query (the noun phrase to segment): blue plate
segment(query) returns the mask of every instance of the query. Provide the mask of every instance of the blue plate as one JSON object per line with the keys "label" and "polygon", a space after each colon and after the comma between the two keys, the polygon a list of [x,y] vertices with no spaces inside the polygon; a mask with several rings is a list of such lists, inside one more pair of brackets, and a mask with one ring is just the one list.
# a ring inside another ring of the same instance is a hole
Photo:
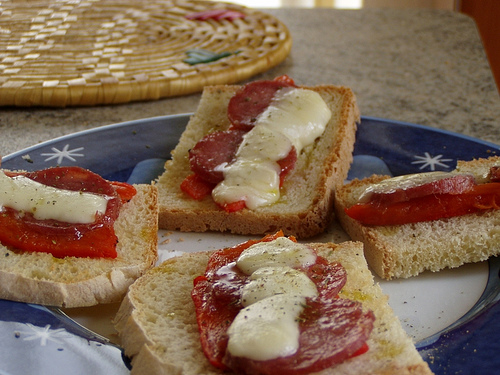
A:
{"label": "blue plate", "polygon": [[[35,170],[58,165],[78,165],[89,169],[111,180],[148,183],[162,172],[164,163],[177,143],[189,119],[189,113],[175,116],[164,116],[101,127],[57,138],[3,157],[2,168],[10,169]],[[128,374],[129,370],[120,349],[103,338],[89,336],[84,327],[46,307],[0,300],[0,374],[48,373],[53,374],[82,373]],[[376,173],[397,175],[435,170],[449,171],[455,168],[457,159],[466,160],[500,154],[500,146],[462,135],[418,125],[367,117],[363,117],[358,130],[354,153],[354,160],[348,179],[359,178]],[[435,374],[495,374],[500,366],[500,303],[499,259],[493,258],[485,263],[486,275],[485,284],[471,308],[462,316],[445,328],[419,339],[416,346]]]}

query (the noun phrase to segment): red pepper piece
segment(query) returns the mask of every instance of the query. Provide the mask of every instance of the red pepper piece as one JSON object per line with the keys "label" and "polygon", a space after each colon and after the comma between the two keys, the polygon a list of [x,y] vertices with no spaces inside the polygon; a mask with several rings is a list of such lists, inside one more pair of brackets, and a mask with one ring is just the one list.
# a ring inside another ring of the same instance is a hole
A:
{"label": "red pepper piece", "polygon": [[200,200],[211,194],[211,192],[215,185],[206,181],[196,174],[191,174],[185,178],[182,182],[180,186],[181,190],[196,200]]}

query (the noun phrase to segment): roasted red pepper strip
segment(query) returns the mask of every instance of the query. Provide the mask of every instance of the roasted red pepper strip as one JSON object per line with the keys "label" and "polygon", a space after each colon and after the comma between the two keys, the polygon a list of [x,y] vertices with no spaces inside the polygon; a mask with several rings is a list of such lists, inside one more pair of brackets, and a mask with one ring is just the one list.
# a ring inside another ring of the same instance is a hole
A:
{"label": "roasted red pepper strip", "polygon": [[205,181],[199,175],[195,174],[188,175],[182,182],[180,186],[181,190],[196,200],[200,200],[211,194],[211,192],[214,188],[215,184]]}
{"label": "roasted red pepper strip", "polygon": [[230,213],[239,211],[246,207],[246,204],[244,200],[239,200],[241,201],[238,201],[222,205],[222,207],[226,212]]}
{"label": "roasted red pepper strip", "polygon": [[464,215],[490,209],[500,209],[500,183],[496,182],[491,183],[481,184],[477,185],[466,193],[457,195],[447,194],[434,194],[417,198],[404,202],[399,202],[392,204],[380,204],[371,202],[363,204],[357,204],[345,210],[347,215],[365,225],[400,225],[410,223],[423,222]]}
{"label": "roasted red pepper strip", "polygon": [[119,196],[123,204],[124,203],[129,201],[136,195],[137,191],[134,186],[124,182],[112,181],[108,181],[112,185]]}
{"label": "roasted red pepper strip", "polygon": [[72,236],[56,234],[51,234],[49,229],[45,228],[43,233],[33,231],[31,227],[24,222],[16,219],[17,212],[13,210],[7,209],[0,216],[0,226],[2,229],[0,236],[0,242],[6,246],[25,251],[50,253],[55,257],[62,258],[69,256],[98,258],[102,257],[107,258],[116,258],[117,255],[116,250],[117,238],[111,225],[105,225],[93,229],[82,234],[75,231]]}

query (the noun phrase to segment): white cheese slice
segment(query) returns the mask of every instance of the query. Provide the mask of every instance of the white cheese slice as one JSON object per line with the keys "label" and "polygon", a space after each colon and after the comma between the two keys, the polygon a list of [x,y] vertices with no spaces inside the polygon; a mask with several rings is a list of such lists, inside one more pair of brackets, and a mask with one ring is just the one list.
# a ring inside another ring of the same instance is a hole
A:
{"label": "white cheese slice", "polygon": [[368,203],[372,199],[373,195],[387,195],[394,194],[399,192],[401,197],[400,200],[409,200],[407,193],[413,197],[417,197],[436,193],[434,192],[457,194],[461,194],[471,189],[475,183],[474,175],[454,172],[434,171],[430,172],[402,175],[384,180],[370,186],[362,193],[358,200],[359,203]]}
{"label": "white cheese slice", "polygon": [[275,240],[267,242],[260,242],[253,245],[243,251],[236,262],[241,271],[248,275],[250,275],[258,269],[263,267],[272,266],[286,266],[294,268],[306,266],[316,263],[316,255],[310,248],[303,244],[297,243],[285,237],[280,237]]}
{"label": "white cheese slice", "polygon": [[243,200],[248,208],[253,209],[278,200],[280,195],[279,189],[280,181],[279,177],[280,167],[276,162],[268,160],[257,162],[250,160],[240,159],[233,163],[229,169],[225,172],[225,178],[213,189],[212,194],[214,200],[220,204],[227,204]]}
{"label": "white cheese slice", "polygon": [[287,266],[281,266],[277,267],[264,267],[257,269],[250,277],[251,281],[242,288],[241,302],[244,307],[248,306],[261,300],[279,294],[298,295],[313,298],[318,296],[318,291],[316,286],[308,276],[303,272],[299,271]]}
{"label": "white cheese slice", "polygon": [[6,176],[4,172],[0,170],[0,209],[7,207],[14,209],[21,212],[30,212],[37,220],[45,220],[52,219],[64,222],[79,224],[91,223],[95,221],[97,213],[105,213],[107,206],[108,198],[100,195],[84,192],[64,190],[41,184],[26,177],[22,176],[10,177]]}
{"label": "white cheese slice", "polygon": [[239,356],[262,361],[291,355],[295,353],[299,346],[299,339],[300,333],[297,321],[306,303],[305,297],[286,294],[282,294],[264,299],[241,310],[236,317],[227,332],[229,336],[227,350],[234,356]]}
{"label": "white cheese slice", "polygon": [[331,116],[331,112],[327,105],[318,93],[310,90],[294,88],[284,88],[276,93],[269,106],[257,119],[253,128],[245,136],[235,156],[235,163],[221,165],[217,169],[223,171],[224,179],[213,189],[212,194],[214,201],[220,204],[226,204],[243,200],[248,208],[253,209],[277,202],[280,197],[280,176],[281,168],[277,162],[288,155],[294,145],[298,156],[303,148],[313,143],[316,138],[322,135]]}
{"label": "white cheese slice", "polygon": [[277,161],[287,156],[292,148],[292,144],[289,138],[279,132],[274,131],[271,127],[261,126],[254,126],[249,132],[244,135],[243,140],[238,149],[236,155],[237,158],[259,161],[260,160],[268,160]]}
{"label": "white cheese slice", "polygon": [[327,105],[318,93],[311,90],[296,88],[285,88],[277,92],[270,105],[264,112],[259,115],[256,121],[256,125],[264,125],[273,130],[280,132],[290,139],[299,154],[304,147],[314,142],[315,139],[323,134],[326,126],[331,117],[331,112]]}
{"label": "white cheese slice", "polygon": [[433,172],[420,173],[403,175],[387,179],[370,186],[365,190],[359,198],[359,203],[365,203],[369,202],[373,194],[390,194],[395,192],[398,190],[406,190],[420,186],[446,178],[453,176],[451,172],[437,171]]}

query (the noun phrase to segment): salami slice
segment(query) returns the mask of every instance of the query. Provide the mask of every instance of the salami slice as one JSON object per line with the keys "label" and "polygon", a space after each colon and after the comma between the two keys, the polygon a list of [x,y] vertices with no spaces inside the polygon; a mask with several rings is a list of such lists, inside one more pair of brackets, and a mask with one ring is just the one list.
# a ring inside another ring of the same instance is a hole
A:
{"label": "salami slice", "polygon": [[[275,93],[283,87],[295,87],[294,81],[285,75],[270,81],[258,81],[247,84],[231,98],[228,107],[228,117],[232,123],[229,130],[210,133],[201,139],[189,152],[190,169],[194,174],[186,177],[180,185],[181,190],[196,200],[204,199],[212,190],[215,185],[224,180],[223,166],[233,161],[244,136],[254,125],[254,118],[268,107]],[[280,186],[282,186],[286,176],[294,167],[297,160],[297,152],[293,146],[292,149],[286,157],[278,161],[281,168],[280,177]],[[229,212],[238,211],[246,207],[245,201],[242,200],[221,205],[221,208]]]}
{"label": "salami slice", "polygon": [[292,146],[292,148],[289,154],[284,158],[278,161],[278,163],[281,169],[280,178],[280,187],[282,186],[284,182],[286,177],[293,169],[294,168],[298,158],[295,146]]}
{"label": "salami slice", "polygon": [[500,182],[491,182],[489,183],[475,185],[471,190],[461,194],[433,194],[423,196],[406,201],[386,204],[380,204],[376,202],[363,203],[359,203],[345,209],[347,215],[365,225],[372,225],[376,226],[389,225],[399,225],[437,220],[465,215],[491,209],[500,209]]}
{"label": "salami slice", "polygon": [[233,129],[235,130],[220,131],[214,132],[207,135],[198,142],[189,152],[190,169],[205,181],[216,184],[224,179],[223,172],[217,169],[219,166],[232,161],[245,133],[244,131]]}
{"label": "salami slice", "polygon": [[[123,200],[131,199],[135,192],[133,186],[121,183],[118,187],[119,195],[113,184],[94,173],[79,167],[57,167],[39,171],[22,173],[24,176],[40,183],[60,189],[93,193],[109,196],[106,212],[98,216],[94,222],[89,224],[75,224],[62,222],[55,220],[36,220],[31,213],[21,213],[7,207],[3,207],[3,212],[0,216],[0,241],[5,245],[21,250],[51,253],[55,257],[75,256],[82,257],[106,257],[113,258],[117,257],[116,248],[117,238],[114,232],[113,224],[119,213]],[[20,173],[8,173],[10,177]]]}
{"label": "salami slice", "polygon": [[[248,278],[235,267],[229,267],[241,254],[245,249],[260,241],[250,240],[232,248],[221,249],[213,253],[209,259],[205,275],[199,277],[194,280],[194,287],[192,291],[192,297],[196,310],[196,314],[200,335],[200,339],[205,355],[212,365],[218,368],[228,369],[222,362],[226,350],[228,339],[226,332],[232,322],[242,307],[240,300],[240,289]],[[278,232],[277,234],[264,237],[261,241],[270,241],[284,234]]]}
{"label": "salami slice", "polygon": [[338,298],[333,300],[319,299],[307,299],[307,305],[300,317],[300,328],[299,349],[294,355],[265,361],[257,361],[239,357],[233,357],[227,352],[224,361],[235,373],[250,374],[289,375],[299,375],[313,373],[343,362],[357,353],[365,344],[373,328],[374,316],[371,311],[364,312],[360,303],[345,299]]}
{"label": "salami slice", "polygon": [[100,176],[88,170],[78,167],[57,167],[38,171],[30,172],[26,172],[24,176],[45,185],[67,190],[88,192],[109,195],[115,195],[115,190],[111,184]]}
{"label": "salami slice", "polygon": [[467,174],[454,174],[446,172],[428,172],[409,175],[404,175],[381,181],[380,183],[370,186],[362,195],[359,199],[360,203],[368,201],[385,204],[389,204],[407,201],[416,198],[437,194],[450,194],[457,195],[465,193],[473,189],[476,183],[473,175]]}
{"label": "salami slice", "polygon": [[490,169],[490,180],[493,182],[500,182],[500,166],[492,166]]}
{"label": "salami slice", "polygon": [[284,75],[274,80],[256,81],[250,83],[246,85],[231,98],[228,107],[228,117],[233,127],[239,129],[248,131],[253,127],[258,116],[268,107],[276,92],[285,87],[295,87],[294,81]]}
{"label": "salami slice", "polygon": [[[319,292],[319,298],[307,299],[307,305],[300,317],[300,349],[294,355],[266,361],[256,361],[245,358],[231,356],[226,350],[228,341],[227,330],[242,307],[240,300],[241,289],[248,281],[248,277],[241,272],[234,263],[245,249],[256,241],[233,248],[217,251],[210,257],[205,275],[199,277],[195,280],[192,296],[196,309],[197,318],[203,350],[210,363],[220,369],[230,368],[241,373],[256,374],[304,374],[317,371],[332,366],[358,354],[364,347],[373,327],[374,316],[372,312],[363,310],[361,304],[357,302],[338,298],[338,294],[344,285],[347,277],[345,270],[340,264],[328,262],[325,258],[317,257],[316,263],[303,270],[316,285]],[[267,237],[266,241],[274,239]]]}
{"label": "salami slice", "polygon": [[347,275],[343,266],[337,263],[330,263],[325,258],[317,257],[316,263],[304,270],[307,275],[316,285],[320,294],[320,297],[328,299],[332,299],[336,298],[338,294],[346,283]]}

